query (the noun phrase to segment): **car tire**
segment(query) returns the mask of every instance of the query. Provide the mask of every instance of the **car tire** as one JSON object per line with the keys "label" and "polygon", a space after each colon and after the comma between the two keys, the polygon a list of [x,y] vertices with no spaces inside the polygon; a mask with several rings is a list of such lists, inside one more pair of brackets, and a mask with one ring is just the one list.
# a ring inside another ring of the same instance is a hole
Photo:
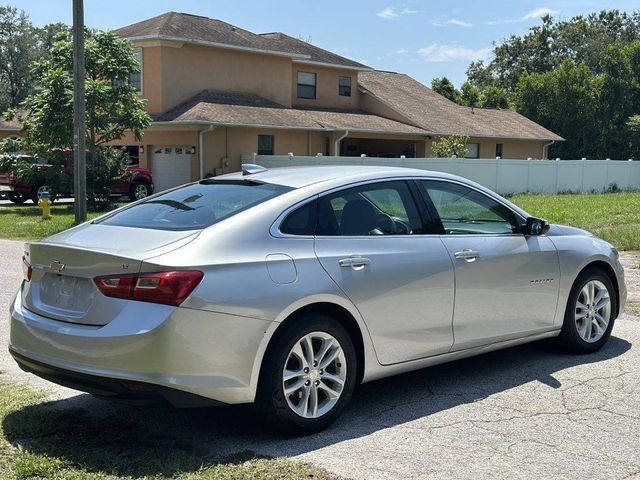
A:
{"label": "car tire", "polygon": [[[601,349],[609,338],[614,324],[618,306],[615,290],[610,278],[600,269],[591,269],[582,273],[576,280],[570,292],[561,333],[558,339],[561,347],[569,352],[579,354],[586,354],[595,352]],[[604,286],[608,300],[607,311],[597,306],[605,303],[602,299],[597,303],[595,302]],[[595,285],[595,293],[589,294],[589,285]],[[601,322],[607,316],[606,328]]]}
{"label": "car tire", "polygon": [[[259,415],[266,421],[287,435],[305,435],[325,429],[336,420],[349,401],[356,386],[358,374],[357,356],[353,341],[344,327],[335,319],[326,315],[313,313],[297,317],[278,331],[264,358],[256,401],[256,405]],[[315,365],[308,361],[311,357],[307,356],[304,345],[306,340],[310,339],[315,360],[320,359]],[[294,370],[301,375],[286,381],[286,373]],[[290,389],[301,386],[290,394],[285,393],[285,385]],[[337,397],[327,394],[329,390],[340,393]],[[306,359],[300,363],[298,354],[302,354]],[[332,346],[322,355],[324,349],[330,342]],[[331,363],[324,364],[331,356],[335,357]],[[342,377],[341,383],[332,379]],[[308,403],[304,403],[303,398],[307,398]],[[306,410],[307,416],[300,414]],[[314,404],[316,412],[314,416]]]}
{"label": "car tire", "polygon": [[135,201],[140,200],[147,197],[147,196],[151,195],[151,189],[150,185],[146,182],[142,181],[136,181],[132,183],[132,184],[129,190],[129,197],[131,201]]}
{"label": "car tire", "polygon": [[8,194],[8,199],[13,203],[17,205],[21,205],[25,203],[29,198],[29,196],[25,194],[21,193],[11,192],[9,193]]}

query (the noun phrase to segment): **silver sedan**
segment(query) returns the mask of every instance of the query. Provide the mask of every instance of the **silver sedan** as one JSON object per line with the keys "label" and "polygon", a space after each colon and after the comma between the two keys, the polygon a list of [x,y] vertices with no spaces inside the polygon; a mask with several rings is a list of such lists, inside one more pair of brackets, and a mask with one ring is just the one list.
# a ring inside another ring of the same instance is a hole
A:
{"label": "silver sedan", "polygon": [[448,174],[399,168],[350,166],[270,169],[245,164],[242,172],[205,180],[163,192],[46,239],[25,245],[24,281],[11,306],[10,352],[22,368],[48,379],[105,398],[126,402],[168,401],[177,406],[255,403],[264,418],[289,433],[306,433],[327,427],[344,409],[358,383],[540,339],[556,337],[558,345],[575,353],[593,353],[607,343],[616,317],[622,312],[627,295],[622,270],[615,247],[580,229],[550,224],[529,214],[498,195],[473,182]]}

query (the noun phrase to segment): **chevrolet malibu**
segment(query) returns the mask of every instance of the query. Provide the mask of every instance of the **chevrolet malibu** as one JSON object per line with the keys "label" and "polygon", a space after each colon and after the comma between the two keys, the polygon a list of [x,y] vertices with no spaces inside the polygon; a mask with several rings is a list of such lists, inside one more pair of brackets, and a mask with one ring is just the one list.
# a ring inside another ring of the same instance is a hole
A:
{"label": "chevrolet malibu", "polygon": [[398,168],[353,166],[268,169],[246,164],[242,172],[204,180],[163,192],[46,239],[26,244],[23,261],[24,281],[11,306],[10,351],[20,367],[41,377],[103,398],[132,403],[166,400],[179,407],[225,404],[255,403],[263,417],[288,433],[307,433],[327,427],[345,408],[357,384],[411,370],[554,336],[561,347],[576,353],[594,353],[606,343],[626,298],[623,270],[614,247],[583,230],[546,223],[478,184],[443,173]]}

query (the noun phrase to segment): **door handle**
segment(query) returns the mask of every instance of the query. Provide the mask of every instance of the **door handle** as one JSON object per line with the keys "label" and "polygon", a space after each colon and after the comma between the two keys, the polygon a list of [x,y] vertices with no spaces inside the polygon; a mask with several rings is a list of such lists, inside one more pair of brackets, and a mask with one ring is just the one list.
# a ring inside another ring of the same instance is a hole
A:
{"label": "door handle", "polygon": [[465,249],[463,250],[455,253],[454,255],[456,259],[463,259],[468,262],[470,263],[475,261],[480,257],[480,253],[476,251],[469,249]]}
{"label": "door handle", "polygon": [[349,268],[353,268],[355,270],[360,270],[371,263],[370,259],[358,256],[353,256],[348,258],[340,259],[338,262],[341,267]]}

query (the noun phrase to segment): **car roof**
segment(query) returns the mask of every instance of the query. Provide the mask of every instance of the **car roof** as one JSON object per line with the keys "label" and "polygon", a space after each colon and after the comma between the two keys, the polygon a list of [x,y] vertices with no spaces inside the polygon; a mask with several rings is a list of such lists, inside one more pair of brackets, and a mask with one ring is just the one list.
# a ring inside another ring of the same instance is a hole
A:
{"label": "car roof", "polygon": [[285,186],[298,190],[304,190],[311,194],[317,194],[327,190],[363,181],[391,178],[420,177],[457,181],[477,189],[501,201],[509,206],[524,218],[530,216],[527,212],[489,189],[471,180],[455,175],[443,172],[399,167],[352,165],[335,165],[331,166],[303,166],[270,168],[251,174],[245,174],[238,172],[215,177],[216,180],[245,181],[249,180]]}
{"label": "car roof", "polygon": [[261,182],[270,183],[296,188],[301,188],[312,185],[339,180],[346,184],[354,180],[362,180],[401,176],[423,176],[449,178],[460,178],[445,173],[425,170],[399,167],[344,165],[336,166],[303,166],[270,168],[260,172],[247,175],[238,172],[215,177],[218,180],[253,180]]}

